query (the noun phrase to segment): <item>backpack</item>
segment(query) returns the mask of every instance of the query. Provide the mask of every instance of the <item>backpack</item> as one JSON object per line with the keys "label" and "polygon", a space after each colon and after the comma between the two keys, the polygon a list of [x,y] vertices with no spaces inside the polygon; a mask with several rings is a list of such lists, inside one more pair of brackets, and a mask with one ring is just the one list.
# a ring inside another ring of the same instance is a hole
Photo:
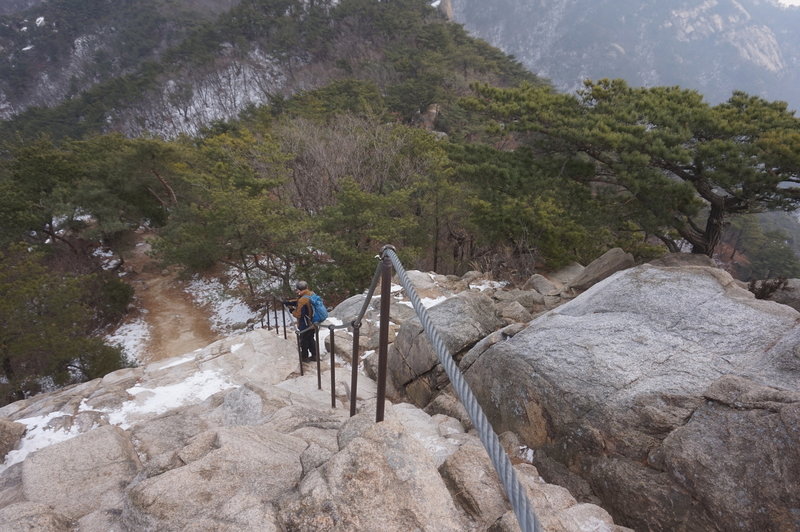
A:
{"label": "backpack", "polygon": [[312,323],[320,323],[327,319],[328,313],[326,308],[322,299],[319,295],[313,293],[309,296],[309,300],[312,306],[313,310]]}

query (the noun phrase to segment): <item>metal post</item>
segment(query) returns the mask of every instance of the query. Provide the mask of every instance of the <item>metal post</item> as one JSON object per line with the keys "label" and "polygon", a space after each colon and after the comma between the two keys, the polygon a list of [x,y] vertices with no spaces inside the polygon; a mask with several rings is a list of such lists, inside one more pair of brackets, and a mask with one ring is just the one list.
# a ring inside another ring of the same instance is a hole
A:
{"label": "metal post", "polygon": [[[282,306],[281,305],[282,310],[283,326],[284,335],[284,339],[288,339],[287,334],[286,313],[286,309]],[[276,326],[277,328],[277,323]]]}
{"label": "metal post", "polygon": [[[270,314],[270,305],[268,301],[265,306],[265,313],[267,320],[267,329],[271,331]],[[263,314],[262,316],[262,328],[263,326]],[[273,304],[274,306],[274,302],[273,300]]]}
{"label": "metal post", "polygon": [[335,377],[335,353],[334,332],[335,326],[330,324],[329,328],[330,346],[330,369],[331,391],[331,407],[335,409],[336,408],[335,393],[336,384]]}
{"label": "metal post", "polygon": [[356,413],[357,387],[358,380],[359,352],[360,324],[353,323],[353,345],[351,365],[351,386],[350,409],[350,417],[353,417]]}
{"label": "metal post", "polygon": [[391,288],[391,278],[392,264],[389,255],[385,252],[386,248],[384,249],[381,266],[381,291],[380,314],[379,345],[378,375],[377,392],[376,422],[382,422],[384,418],[385,400],[387,371],[388,349],[389,323]]}
{"label": "metal post", "polygon": [[304,374],[302,355],[300,336],[299,331],[295,331],[296,335],[297,343],[297,350],[299,362],[300,370],[300,376],[303,376]]}
{"label": "metal post", "polygon": [[275,326],[276,328],[276,335],[280,335],[279,325],[278,324],[277,305],[273,305]]}
{"label": "metal post", "polygon": [[316,359],[317,371],[318,389],[322,391],[321,380],[321,351],[319,343],[319,329],[318,325],[314,324],[314,330],[316,346],[316,350],[317,354]]}

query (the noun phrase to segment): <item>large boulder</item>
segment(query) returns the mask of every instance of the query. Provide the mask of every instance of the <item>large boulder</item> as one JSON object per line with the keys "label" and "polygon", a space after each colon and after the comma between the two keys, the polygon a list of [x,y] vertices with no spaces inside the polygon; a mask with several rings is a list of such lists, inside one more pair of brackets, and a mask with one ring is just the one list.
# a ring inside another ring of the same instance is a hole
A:
{"label": "large boulder", "polygon": [[326,464],[307,475],[298,487],[299,496],[288,497],[281,502],[280,518],[289,530],[373,530],[398,531],[402,530],[453,531],[465,530],[465,523],[433,461],[421,443],[399,423],[389,418],[384,423],[370,425],[361,435],[349,440],[346,447],[330,459]]}
{"label": "large boulder", "polygon": [[[367,306],[364,316],[360,323],[359,336],[359,354],[378,349],[379,343],[380,295],[375,295]],[[411,305],[405,298],[401,290],[395,290],[391,299],[389,316],[390,324],[389,342],[393,342],[400,324],[414,317],[416,314]],[[331,317],[340,320],[344,324],[350,325],[357,317],[363,307],[367,295],[361,294],[347,299],[337,306],[331,312]],[[348,362],[352,359],[353,336],[354,330],[349,326],[348,329],[339,329],[335,330],[334,347],[337,355]],[[416,272],[420,278],[438,286],[433,279],[441,276]],[[330,352],[331,336],[327,335],[324,341],[326,350]],[[437,292],[438,297],[442,297],[441,292]]]}
{"label": "large boulder", "polygon": [[107,425],[85,433],[72,439],[45,448],[28,457],[23,463],[23,492],[28,501],[51,505],[62,515],[75,520],[97,509],[120,511],[123,504],[125,486],[134,479],[141,466],[133,446],[126,434],[117,427]]}
{"label": "large boulder", "polygon": [[532,320],[533,318],[532,314],[521,304],[517,301],[501,301],[496,306],[497,312],[506,324],[520,323],[522,322],[526,323]]}
{"label": "large boulder", "polygon": [[592,262],[570,281],[568,287],[575,290],[585,290],[613,274],[619,271],[632,267],[634,264],[634,257],[620,248],[613,248]]}
{"label": "large boulder", "polygon": [[800,279],[788,279],[785,285],[781,287],[769,296],[770,300],[789,306],[797,310],[800,310]]}
{"label": "large boulder", "polygon": [[535,456],[555,459],[588,482],[619,522],[640,530],[773,530],[796,529],[800,495],[795,485],[800,475],[800,428],[797,415],[800,404],[800,328],[800,313],[788,307],[757,299],[720,269],[697,266],[677,268],[645,265],[618,273],[594,286],[576,299],[534,320],[526,329],[471,356],[467,377],[497,432],[514,431],[527,446],[536,448]]}
{"label": "large boulder", "polygon": [[[402,325],[395,341],[390,347],[388,359],[388,370],[391,389],[397,391],[403,398],[407,397],[416,405],[422,407],[428,404],[447,383],[447,378],[438,362],[436,353],[425,333],[418,318],[406,322]],[[506,324],[498,315],[492,301],[489,297],[477,292],[463,292],[427,310],[430,320],[441,336],[450,355],[458,358],[480,340]]]}
{"label": "large boulder", "polygon": [[481,446],[463,445],[444,462],[440,469],[443,477],[451,492],[455,493],[461,505],[474,520],[481,522],[482,528],[487,528],[502,517],[510,509],[500,484],[500,480],[494,472],[492,464],[486,452]]}
{"label": "large boulder", "polygon": [[550,296],[559,295],[563,289],[563,285],[561,283],[555,282],[540,274],[535,274],[529,278],[523,286],[523,289],[529,289],[534,290],[545,296]]}
{"label": "large boulder", "polygon": [[416,270],[410,270],[405,273],[413,286],[418,296],[424,299],[437,299],[444,296],[449,292],[437,281],[437,277],[442,278],[431,273],[423,272]]}
{"label": "large boulder", "polygon": [[0,509],[0,526],[3,530],[14,531],[59,532],[73,529],[74,522],[57,512],[50,506],[38,503],[28,502],[13,504]]}
{"label": "large boulder", "polygon": [[[343,301],[335,307],[329,314],[330,316],[339,320],[344,324],[349,324],[358,317],[366,299],[366,294],[358,294]],[[371,307],[368,304],[368,309]]]}
{"label": "large boulder", "polygon": [[24,434],[26,430],[26,426],[6,419],[0,418],[0,460],[4,460],[9,451],[13,450]]}
{"label": "large boulder", "polygon": [[567,285],[570,283],[582,273],[585,268],[583,265],[574,262],[548,275],[550,279],[557,281],[563,285]]}
{"label": "large boulder", "polygon": [[280,433],[265,427],[233,427],[218,430],[214,448],[200,459],[143,481],[129,490],[122,520],[129,529],[147,529],[151,530],[232,527],[238,529],[280,530],[270,506],[261,502],[272,500],[293,489],[302,476],[301,455],[308,445],[302,439]]}
{"label": "large boulder", "polygon": [[180,457],[183,448],[194,438],[208,429],[210,425],[201,417],[190,413],[188,408],[184,407],[170,411],[147,423],[139,424],[131,429],[137,452],[148,475],[152,476],[187,463]]}

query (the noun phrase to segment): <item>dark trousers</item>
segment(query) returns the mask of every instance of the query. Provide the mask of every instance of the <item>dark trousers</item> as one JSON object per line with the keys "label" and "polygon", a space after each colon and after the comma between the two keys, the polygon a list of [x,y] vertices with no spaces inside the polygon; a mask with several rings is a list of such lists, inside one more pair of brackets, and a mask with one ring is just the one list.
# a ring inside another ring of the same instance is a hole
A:
{"label": "dark trousers", "polygon": [[317,358],[317,349],[315,337],[316,331],[314,328],[301,334],[300,335],[300,342],[301,354],[303,359],[313,358]]}

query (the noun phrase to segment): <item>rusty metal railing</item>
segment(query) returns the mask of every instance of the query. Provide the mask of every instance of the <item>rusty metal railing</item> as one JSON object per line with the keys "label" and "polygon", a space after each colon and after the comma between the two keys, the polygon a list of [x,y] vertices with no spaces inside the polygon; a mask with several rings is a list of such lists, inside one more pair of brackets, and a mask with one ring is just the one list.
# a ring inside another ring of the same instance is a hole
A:
{"label": "rusty metal railing", "polygon": [[[381,263],[376,270],[363,305],[357,317],[348,324],[335,325],[333,324],[323,325],[329,329],[330,347],[330,371],[331,393],[331,408],[336,408],[335,388],[336,384],[335,369],[335,330],[353,328],[353,341],[351,365],[350,408],[350,417],[354,416],[356,412],[358,378],[359,344],[360,330],[364,316],[368,308],[378,282],[381,278],[381,271],[387,267]],[[322,390],[321,379],[321,348],[319,340],[319,332],[320,324],[314,324],[303,330],[296,330],[297,340],[298,358],[300,362],[300,376],[304,375],[300,335],[307,332],[313,328],[316,330],[315,337],[317,348],[317,379],[318,389]],[[385,285],[390,286],[391,279],[389,270],[389,278]],[[385,402],[385,379],[382,398]],[[388,321],[388,310],[386,314]],[[387,264],[390,269],[391,264]],[[384,300],[388,300],[388,295]]]}
{"label": "rusty metal railing", "polygon": [[[381,422],[384,418],[387,373],[389,325],[392,269],[396,270],[400,283],[407,294],[428,338],[433,346],[439,361],[449,378],[458,397],[466,409],[499,477],[523,532],[541,532],[541,525],[507,455],[478,402],[445,344],[443,339],[434,326],[404,269],[394,247],[385,245],[360,312],[350,324],[338,325],[328,325],[331,344],[330,352],[331,376],[331,405],[335,409],[335,329],[353,327],[353,345],[350,406],[350,416],[356,413],[359,338],[361,323],[368,308],[379,280],[381,284],[379,347],[376,417],[376,422]],[[303,371],[302,356],[300,348],[300,335],[315,328],[317,348],[317,366],[318,388],[321,389],[319,326],[315,324],[302,331],[297,331],[298,353],[300,360],[301,376]]]}
{"label": "rusty metal railing", "polygon": [[[259,318],[262,328],[265,328],[270,331],[275,328],[276,334],[280,335],[281,327],[278,317],[278,308],[281,308],[283,333],[284,339],[288,339],[286,316],[286,313],[280,300],[272,296],[261,308],[261,312]],[[274,317],[274,326],[270,315],[272,314]],[[249,326],[247,330],[251,330]]]}

